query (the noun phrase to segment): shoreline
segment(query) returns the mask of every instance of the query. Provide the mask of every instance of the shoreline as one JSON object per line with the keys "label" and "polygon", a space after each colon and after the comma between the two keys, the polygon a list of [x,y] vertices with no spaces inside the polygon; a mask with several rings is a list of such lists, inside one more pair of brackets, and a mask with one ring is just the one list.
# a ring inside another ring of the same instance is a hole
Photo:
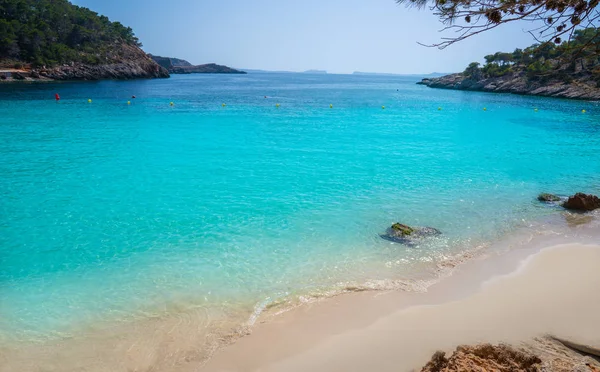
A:
{"label": "shoreline", "polygon": [[[195,371],[204,366],[204,371],[229,370],[220,365],[223,358],[244,361],[243,366],[262,367],[266,361],[253,360],[253,354],[276,356],[259,349],[266,344],[272,349],[272,340],[293,335],[293,348],[280,351],[278,358],[297,354],[319,344],[333,334],[366,327],[376,321],[392,314],[400,309],[460,300],[478,291],[479,285],[489,280],[513,273],[519,262],[538,253],[546,248],[560,244],[597,242],[597,224],[589,221],[595,214],[584,216],[586,223],[570,225],[569,219],[581,216],[563,216],[573,235],[553,231],[557,221],[542,221],[537,229],[527,228],[479,250],[478,254],[468,254],[458,261],[447,261],[438,267],[437,276],[423,291],[408,290],[401,288],[357,288],[338,292],[329,296],[316,296],[306,301],[294,303],[287,301],[266,306],[259,314],[252,314],[249,320],[245,312],[227,313],[225,317],[206,308],[199,308],[164,316],[156,314],[145,320],[94,325],[84,329],[82,334],[66,335],[62,339],[0,350],[0,361],[10,370],[28,371],[60,361],[60,368],[48,370],[65,371],[122,371],[150,368],[160,371]],[[548,228],[542,235],[539,230],[542,226]],[[353,309],[353,315],[343,309]],[[33,361],[31,355],[37,356]]]}
{"label": "shoreline", "polygon": [[[451,277],[432,286],[426,294],[402,292],[358,293],[338,297],[316,305],[295,309],[270,322],[261,324],[252,334],[217,352],[203,367],[202,371],[225,371],[364,370],[368,368],[385,371],[419,370],[436,350],[449,351],[463,343],[504,342],[518,345],[549,333],[557,337],[600,346],[600,324],[596,325],[594,314],[600,313],[600,300],[586,295],[600,284],[600,276],[594,272],[600,263],[600,245],[587,245],[575,243],[532,248],[519,251],[514,250],[493,259],[479,259],[466,264]],[[560,264],[560,272],[547,273],[555,264]],[[191,371],[188,366],[176,371]],[[567,316],[576,311],[577,316]]]}

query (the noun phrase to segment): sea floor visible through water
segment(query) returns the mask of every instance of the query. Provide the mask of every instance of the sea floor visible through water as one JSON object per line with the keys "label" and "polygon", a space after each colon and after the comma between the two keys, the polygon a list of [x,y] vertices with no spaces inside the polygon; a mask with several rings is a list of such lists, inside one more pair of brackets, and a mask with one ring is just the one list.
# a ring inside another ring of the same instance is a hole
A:
{"label": "sea floor visible through water", "polygon": [[[1,371],[35,371],[41,368],[48,371],[122,371],[139,370],[178,371],[199,370],[216,351],[251,333],[256,326],[276,320],[284,314],[301,306],[316,306],[335,297],[373,291],[384,293],[395,292],[422,293],[465,266],[470,272],[470,277],[480,282],[457,283],[452,286],[445,285],[445,297],[458,299],[470,294],[478,287],[506,274],[518,257],[526,257],[544,248],[576,242],[583,244],[596,244],[600,239],[600,213],[587,214],[563,212],[536,222],[527,227],[520,228],[496,242],[467,251],[437,262],[433,265],[424,265],[414,275],[365,283],[344,283],[319,291],[293,295],[267,305],[258,303],[253,309],[242,307],[226,313],[222,307],[206,307],[191,309],[171,309],[170,313],[150,314],[144,319],[96,324],[79,329],[77,333],[57,339],[35,342],[18,343],[0,349]],[[489,261],[486,265],[470,266],[473,261]]]}
{"label": "sea floor visible through water", "polygon": [[[204,360],[215,348],[249,331],[254,324],[293,307],[348,292],[370,290],[422,291],[451,272],[456,265],[478,255],[493,255],[537,242],[586,240],[598,229],[597,217],[564,212],[558,205],[538,203],[537,194],[548,191],[564,196],[580,191],[598,193],[600,185],[600,124],[597,103],[438,90],[415,85],[417,77],[378,77],[296,74],[249,74],[245,76],[178,76],[168,80],[117,82],[31,84],[0,86],[0,229],[0,313],[0,345],[4,359],[20,360],[33,370],[36,364],[60,370],[60,360],[73,360],[73,368],[96,370],[110,359],[114,370],[124,369],[128,361],[139,366],[166,366],[188,360]],[[378,237],[394,222],[439,228],[444,234],[412,246],[392,243]],[[55,91],[63,98],[58,104],[52,100]]]}

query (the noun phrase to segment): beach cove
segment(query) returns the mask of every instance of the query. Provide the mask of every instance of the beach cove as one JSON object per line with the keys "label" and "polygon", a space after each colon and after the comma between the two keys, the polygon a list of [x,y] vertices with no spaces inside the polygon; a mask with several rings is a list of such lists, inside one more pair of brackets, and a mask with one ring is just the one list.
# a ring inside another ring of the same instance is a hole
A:
{"label": "beach cove", "polygon": [[[3,367],[20,366],[19,370],[103,370],[199,368],[215,350],[255,330],[222,354],[248,361],[247,368],[297,368],[318,360],[333,333],[344,333],[342,344],[356,342],[347,334],[351,329],[369,333],[369,327],[395,317],[395,310],[409,308],[413,300],[370,300],[377,294],[395,291],[384,298],[436,291],[458,264],[483,256],[500,257],[511,252],[569,243],[591,244],[598,228],[598,214],[579,215],[536,200],[538,193],[551,192],[564,196],[580,191],[598,194],[600,168],[597,103],[437,90],[415,85],[416,77],[389,77],[259,73],[240,76],[178,76],[168,80],[0,86],[2,178],[1,235],[0,346]],[[283,322],[292,329],[303,322],[288,319],[318,306],[319,313],[340,319],[340,329],[323,328],[313,349],[274,350],[273,359],[242,359],[242,345],[261,337],[262,330]],[[379,236],[394,222],[438,228],[443,234],[410,246],[389,242]],[[346,322],[329,310],[338,300],[348,308],[365,306],[364,318]],[[570,270],[583,261],[580,275],[587,275],[595,257],[588,246],[564,265]],[[440,339],[440,345],[423,348],[424,362],[435,350],[472,339]],[[205,366],[217,370],[237,367],[221,363],[219,354]],[[478,289],[460,284],[451,286],[474,296]],[[524,255],[517,255],[504,274],[516,268]],[[475,307],[485,313],[488,301],[480,300]],[[534,269],[530,277],[549,280]],[[61,92],[60,104],[53,101],[54,92]],[[506,336],[489,333],[490,341]],[[444,298],[431,298],[438,306]]]}

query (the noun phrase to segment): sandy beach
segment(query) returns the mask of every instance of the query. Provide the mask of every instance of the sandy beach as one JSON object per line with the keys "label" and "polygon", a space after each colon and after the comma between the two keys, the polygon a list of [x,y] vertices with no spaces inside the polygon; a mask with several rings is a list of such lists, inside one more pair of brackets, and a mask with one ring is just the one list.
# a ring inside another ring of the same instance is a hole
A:
{"label": "sandy beach", "polygon": [[[432,287],[427,293],[361,293],[339,297],[291,311],[259,326],[251,335],[220,351],[204,366],[203,371],[402,371],[420,370],[436,350],[450,351],[462,344],[493,343],[505,342],[514,345],[548,334],[587,345],[600,346],[600,297],[596,294],[600,285],[600,245],[569,244],[545,248],[540,251],[515,251],[496,259],[482,260],[466,265],[449,278]],[[188,365],[180,370],[197,370],[198,366]]]}

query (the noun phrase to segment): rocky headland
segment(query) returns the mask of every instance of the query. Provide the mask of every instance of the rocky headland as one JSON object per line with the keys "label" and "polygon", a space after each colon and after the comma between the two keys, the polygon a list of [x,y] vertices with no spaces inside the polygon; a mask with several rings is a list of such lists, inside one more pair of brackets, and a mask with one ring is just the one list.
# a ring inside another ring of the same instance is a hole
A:
{"label": "rocky headland", "polygon": [[451,74],[439,77],[425,78],[417,83],[433,88],[504,93],[587,100],[600,100],[600,57],[597,52],[596,28],[587,29],[576,30],[572,38],[557,45],[553,43],[536,44],[524,49],[516,49],[512,52],[498,52],[494,54],[485,56],[485,62],[483,66],[477,62],[471,63],[463,72]]}
{"label": "rocky headland", "polygon": [[168,71],[157,64],[141,49],[142,44],[131,28],[110,20],[87,8],[75,5],[67,0],[42,1],[34,0],[6,0],[0,7],[0,27],[2,31],[0,47],[0,81],[39,81],[156,78],[169,77]]}
{"label": "rocky headland", "polygon": [[198,65],[193,65],[186,60],[175,58],[150,55],[153,60],[162,67],[164,67],[170,74],[187,74],[198,73],[221,74],[246,74],[246,72],[234,69],[226,66],[213,63]]}
{"label": "rocky headland", "polygon": [[112,79],[121,80],[145,78],[166,78],[170,76],[168,71],[156,63],[142,50],[138,46],[123,43],[114,47],[110,57],[105,63],[93,64],[78,62],[73,62],[52,66],[46,66],[36,67],[26,64],[17,69],[0,67],[0,81],[54,81],[77,80],[97,80]]}
{"label": "rocky headland", "polygon": [[595,82],[587,79],[575,80],[571,82],[567,82],[556,79],[545,81],[537,81],[529,79],[524,71],[520,71],[496,77],[475,77],[466,75],[463,73],[457,73],[435,78],[426,78],[417,83],[423,85],[434,88],[501,93],[510,93],[522,95],[529,95],[562,98],[590,100],[600,100],[600,91]]}

